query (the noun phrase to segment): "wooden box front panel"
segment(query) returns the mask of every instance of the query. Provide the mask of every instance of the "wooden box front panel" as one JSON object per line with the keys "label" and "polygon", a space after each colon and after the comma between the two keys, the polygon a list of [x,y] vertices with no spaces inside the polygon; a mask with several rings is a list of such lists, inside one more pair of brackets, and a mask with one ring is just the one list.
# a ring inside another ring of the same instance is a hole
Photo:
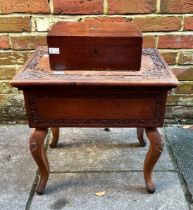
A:
{"label": "wooden box front panel", "polygon": [[140,31],[136,27],[133,23],[126,22],[124,23],[103,23],[97,22],[93,23],[85,22],[58,22],[52,27],[48,33],[47,39],[50,62],[50,65],[53,70],[105,70],[140,70],[141,63],[142,47],[142,35]]}
{"label": "wooden box front panel", "polygon": [[[114,38],[102,37],[49,37],[48,41],[49,51],[49,56],[50,66],[52,70],[135,70],[140,70],[141,65],[142,47],[142,38],[136,37],[132,37],[128,38],[126,37],[122,38],[116,37]],[[58,53],[53,55],[52,49],[58,49]]]}
{"label": "wooden box front panel", "polygon": [[135,94],[123,92],[115,93],[101,93],[103,92],[94,93],[89,93],[71,93],[39,92],[31,92],[25,93],[25,99],[29,122],[30,127],[49,127],[53,126],[64,127],[132,127],[162,126],[163,122],[166,98],[166,93],[139,93]]}

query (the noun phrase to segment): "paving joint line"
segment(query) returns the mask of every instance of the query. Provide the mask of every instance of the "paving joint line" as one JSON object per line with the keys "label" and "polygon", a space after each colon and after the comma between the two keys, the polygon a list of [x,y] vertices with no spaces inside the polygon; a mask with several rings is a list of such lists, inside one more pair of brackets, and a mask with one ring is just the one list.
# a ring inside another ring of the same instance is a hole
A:
{"label": "paving joint line", "polygon": [[37,169],[36,174],[34,180],[32,184],[31,190],[26,204],[25,210],[29,210],[33,199],[34,193],[35,195],[35,190],[38,182],[38,178],[39,174],[38,176],[38,171]]}
{"label": "paving joint line", "polygon": [[[126,173],[130,172],[132,173],[139,172],[143,172],[143,170],[119,170],[113,171],[113,170],[111,171],[50,171],[51,174],[58,174],[66,173],[68,174],[73,173],[77,174],[75,173]],[[169,169],[165,170],[164,169],[162,170],[154,170],[153,173],[166,172],[177,173],[177,170],[167,170]]]}

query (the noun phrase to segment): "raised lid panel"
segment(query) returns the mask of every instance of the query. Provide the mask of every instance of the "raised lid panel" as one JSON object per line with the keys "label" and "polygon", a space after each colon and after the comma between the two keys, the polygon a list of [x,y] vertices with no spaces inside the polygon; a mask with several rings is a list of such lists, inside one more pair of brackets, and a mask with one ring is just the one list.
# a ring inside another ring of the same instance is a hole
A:
{"label": "raised lid panel", "polygon": [[123,23],[101,23],[75,22],[64,22],[60,21],[53,25],[52,27],[48,33],[48,36],[92,36],[99,37],[103,36],[112,37],[134,37],[132,36],[140,37],[142,36],[140,31],[134,24],[129,22]]}

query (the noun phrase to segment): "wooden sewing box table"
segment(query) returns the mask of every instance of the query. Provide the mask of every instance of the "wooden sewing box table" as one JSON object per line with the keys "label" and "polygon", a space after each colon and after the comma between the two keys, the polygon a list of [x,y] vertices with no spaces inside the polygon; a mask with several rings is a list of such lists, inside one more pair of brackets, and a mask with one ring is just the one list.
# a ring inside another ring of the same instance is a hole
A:
{"label": "wooden sewing box table", "polygon": [[49,174],[49,165],[44,148],[44,140],[50,127],[53,135],[50,141],[50,146],[55,147],[59,138],[59,127],[100,127],[109,128],[107,127],[125,128],[136,127],[138,139],[141,146],[145,146],[146,143],[143,136],[145,131],[150,142],[150,146],[144,164],[144,175],[147,191],[152,194],[155,190],[155,185],[152,179],[152,171],[163,150],[163,140],[157,128],[163,126],[167,95],[168,91],[178,86],[179,83],[165,62],[156,49],[143,49],[142,62],[142,66],[140,71],[95,71],[51,71],[49,65],[48,51],[47,47],[38,47],[21,71],[17,74],[11,82],[13,86],[23,90],[28,119],[29,127],[34,128],[30,138],[30,148],[32,155],[36,162],[40,172],[40,179],[36,191],[39,194],[43,194],[45,189]]}

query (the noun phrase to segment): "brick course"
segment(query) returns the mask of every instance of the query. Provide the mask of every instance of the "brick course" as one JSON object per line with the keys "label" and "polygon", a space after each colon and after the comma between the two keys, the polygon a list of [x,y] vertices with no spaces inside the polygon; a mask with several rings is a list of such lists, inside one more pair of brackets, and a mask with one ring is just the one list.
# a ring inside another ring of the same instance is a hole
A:
{"label": "brick course", "polygon": [[179,17],[163,17],[160,16],[156,17],[150,17],[134,18],[133,22],[137,24],[140,28],[141,30],[145,32],[161,31],[179,31],[181,28],[181,18]]}
{"label": "brick course", "polygon": [[137,24],[141,31],[145,32],[158,31],[178,31],[181,29],[181,25],[182,19],[179,17],[163,17],[159,16],[155,17],[139,17],[135,18],[117,17],[110,17],[107,16],[103,17],[88,17],[84,19],[84,21],[95,22],[95,21],[100,22],[130,22],[130,21],[136,24]]}
{"label": "brick course", "polygon": [[13,16],[8,16],[2,17],[1,15],[0,20],[0,32],[18,32],[29,31],[31,30],[30,17],[24,17],[18,16],[20,17],[16,16],[15,17]]}
{"label": "brick course", "polygon": [[53,0],[53,11],[51,11],[55,14],[102,14],[103,12],[103,0],[64,0],[66,1],[60,0]]}
{"label": "brick course", "polygon": [[173,14],[178,13],[193,13],[193,1],[191,0],[161,0],[161,13],[175,13]]}
{"label": "brick course", "polygon": [[175,65],[176,63],[176,57],[177,59],[178,52],[173,52],[169,51],[165,52],[160,51],[161,54],[164,58],[166,62],[170,65]]}
{"label": "brick course", "polygon": [[181,65],[188,64],[193,64],[193,51],[182,51],[181,53],[180,51],[178,64],[183,64]]}
{"label": "brick course", "polygon": [[180,66],[178,67],[172,67],[172,69],[173,73],[177,76],[178,80],[183,81],[193,81],[193,66]]}
{"label": "brick course", "polygon": [[49,13],[48,1],[46,0],[36,0],[38,1],[30,0],[0,0],[0,12],[1,14],[18,13]]}
{"label": "brick course", "polygon": [[34,49],[38,46],[45,45],[47,44],[46,36],[38,35],[40,36],[35,35],[33,37],[33,35],[28,36],[24,35],[24,36],[19,35],[21,36],[15,35],[11,35],[10,38],[12,45],[12,49]]}
{"label": "brick course", "polygon": [[6,80],[14,78],[13,77],[16,73],[17,67],[13,65],[14,66],[0,66],[0,80]]}
{"label": "brick course", "polygon": [[108,3],[109,11],[108,9],[108,14],[128,14],[145,13],[152,13],[156,11],[156,1],[154,0],[129,0],[131,1],[125,0],[109,0]]}
{"label": "brick course", "polygon": [[0,64],[3,65],[23,65],[28,58],[31,54],[31,52],[21,51],[0,51]]}
{"label": "brick course", "polygon": [[158,37],[158,48],[171,49],[175,48],[176,49],[184,48],[189,49],[193,49],[193,36],[191,35],[162,35]]}

